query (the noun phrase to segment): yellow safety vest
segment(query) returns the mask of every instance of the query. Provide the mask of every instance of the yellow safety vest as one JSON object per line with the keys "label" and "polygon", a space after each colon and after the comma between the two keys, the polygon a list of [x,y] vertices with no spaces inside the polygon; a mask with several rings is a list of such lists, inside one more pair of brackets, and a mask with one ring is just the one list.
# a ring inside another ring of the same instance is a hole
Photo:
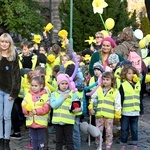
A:
{"label": "yellow safety vest", "polygon": [[136,111],[140,111],[140,94],[141,86],[140,82],[138,82],[135,84],[135,88],[133,89],[132,85],[127,81],[124,81],[122,84],[122,85],[124,92],[124,100],[122,110],[122,112],[129,112]]}
{"label": "yellow safety vest", "polygon": [[[81,105],[82,107],[83,104],[83,100],[82,102],[83,98],[83,92],[81,92],[77,91],[76,93],[79,99],[80,99]],[[82,113],[82,111],[79,112],[74,114],[77,116],[81,115]]]}
{"label": "yellow safety vest", "polygon": [[[92,77],[91,78],[89,82],[89,86],[93,85],[96,81],[95,82],[95,77],[94,76]],[[90,89],[90,90],[94,89],[94,87]]]}
{"label": "yellow safety vest", "polygon": [[[33,54],[32,58],[31,62],[32,60],[32,68],[30,69],[34,70],[36,66],[37,60],[37,58],[38,60],[37,55]],[[23,54],[22,54],[17,55],[19,56],[19,66],[21,70],[23,67],[21,62],[23,58]]]}
{"label": "yellow safety vest", "polygon": [[121,73],[121,68],[119,68],[121,67],[117,68],[114,74],[114,76],[116,80],[116,87],[118,90],[121,84],[121,79],[117,77],[119,77]]}
{"label": "yellow safety vest", "polygon": [[115,110],[115,100],[117,93],[118,90],[114,88],[111,88],[106,94],[105,96],[103,93],[103,89],[100,87],[99,87],[97,92],[98,94],[98,103],[95,116],[98,118],[101,117],[110,118],[114,118]]}
{"label": "yellow safety vest", "polygon": [[[52,123],[56,123],[69,124],[74,124],[75,122],[75,116],[74,114],[69,112],[69,107],[71,106],[72,102],[72,98],[67,98],[62,104],[59,108],[53,109],[53,114]],[[61,96],[60,93],[56,92],[55,93],[56,100]],[[69,95],[73,95],[72,94],[72,92],[70,92]],[[71,97],[73,96],[69,96]]]}
{"label": "yellow safety vest", "polygon": [[23,78],[22,76],[21,78],[21,82],[20,91],[18,95],[19,98],[23,98],[24,96],[24,91],[22,86],[23,80],[22,82]]}
{"label": "yellow safety vest", "polygon": [[[44,115],[35,115],[31,117],[30,116],[26,116],[26,125],[29,126],[33,123],[33,121],[38,124],[43,126],[47,126],[48,124],[48,119],[49,113],[48,113]],[[25,97],[26,102],[29,104],[31,104],[31,107],[34,109],[42,107],[48,100],[49,99],[49,95],[47,94],[43,94],[40,99],[36,102],[33,102],[32,97],[32,96],[29,92]]]}

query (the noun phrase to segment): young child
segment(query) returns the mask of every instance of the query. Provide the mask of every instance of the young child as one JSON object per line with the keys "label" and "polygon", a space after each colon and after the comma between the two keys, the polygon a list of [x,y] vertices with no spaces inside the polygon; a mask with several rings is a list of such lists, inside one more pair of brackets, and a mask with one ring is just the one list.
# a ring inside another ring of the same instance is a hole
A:
{"label": "young child", "polygon": [[133,144],[133,150],[137,150],[138,149],[137,145],[138,141],[138,118],[140,114],[140,94],[141,86],[140,81],[134,81],[134,79],[135,75],[139,77],[139,74],[137,69],[131,65],[128,65],[124,67],[121,73],[121,79],[125,80],[124,81],[121,85],[119,89],[121,96],[122,111],[121,126],[121,141],[123,144],[121,150],[126,150],[126,146],[129,132],[129,125],[130,127],[131,133],[131,137]]}
{"label": "young child", "polygon": [[73,95],[70,89],[69,80],[69,76],[66,74],[59,73],[57,77],[58,90],[57,91],[52,93],[51,95],[50,102],[51,106],[53,109],[53,115],[52,122],[55,126],[56,134],[56,150],[61,150],[63,147],[63,143],[65,139],[66,146],[68,150],[74,150],[73,139],[73,128],[75,121],[75,117],[74,113],[69,111],[69,107],[71,106],[73,99]]}
{"label": "young child", "polygon": [[[121,117],[121,99],[119,91],[115,88],[115,82],[113,74],[109,72],[104,72],[102,75],[102,85],[98,87],[94,94],[92,96],[93,107],[92,104],[89,112],[91,115],[95,114],[96,120],[96,125],[102,133],[105,126],[106,134],[106,150],[110,150],[113,142],[113,122],[114,118],[117,119]],[[96,138],[96,143],[98,148],[100,143],[100,139]]]}
{"label": "young child", "polygon": [[31,78],[31,88],[29,92],[30,93],[27,93],[22,103],[23,112],[26,116],[26,126],[29,127],[30,133],[32,140],[33,149],[36,150],[43,150],[44,146],[44,132],[46,127],[47,129],[48,122],[48,118],[50,109],[49,100],[49,95],[45,89],[44,90],[45,84],[44,76],[33,76],[35,77]]}

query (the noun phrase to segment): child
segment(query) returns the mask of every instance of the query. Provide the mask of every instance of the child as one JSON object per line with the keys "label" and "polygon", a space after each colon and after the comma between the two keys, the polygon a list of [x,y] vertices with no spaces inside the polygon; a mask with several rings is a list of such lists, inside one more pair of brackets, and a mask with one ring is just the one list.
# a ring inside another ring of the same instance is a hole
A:
{"label": "child", "polygon": [[[104,72],[102,75],[102,85],[98,87],[94,94],[92,95],[93,107],[91,104],[91,108],[89,107],[91,116],[92,115],[95,114],[96,120],[96,125],[102,133],[105,126],[106,134],[106,150],[110,150],[113,142],[113,120],[121,117],[120,115],[121,113],[121,100],[119,91],[115,88],[115,82],[113,74],[109,72]],[[100,143],[99,138],[96,138],[96,143],[98,147]]]}
{"label": "child", "polygon": [[20,48],[21,46],[22,52],[23,53],[19,54],[19,66],[21,70],[21,74],[23,77],[23,75],[28,73],[29,71],[34,70],[37,65],[38,67],[38,60],[37,55],[33,54],[30,50],[31,45],[28,41],[24,41],[23,43],[22,41]]}
{"label": "child", "polygon": [[138,118],[140,114],[140,94],[141,86],[140,81],[135,82],[134,79],[134,77],[135,75],[139,77],[139,74],[137,69],[131,65],[128,65],[124,67],[121,73],[121,79],[125,80],[124,81],[120,87],[119,89],[121,96],[122,111],[121,126],[121,141],[123,144],[121,150],[126,150],[126,146],[129,132],[129,127],[130,125],[131,134],[133,145],[133,150],[137,150],[138,149],[137,145],[138,139]]}
{"label": "child", "polygon": [[67,74],[65,74],[59,73],[57,77],[58,90],[57,91],[52,93],[51,95],[50,102],[51,106],[53,109],[53,114],[52,123],[55,124],[56,136],[56,150],[62,150],[64,139],[66,144],[67,150],[74,150],[73,139],[73,126],[75,122],[75,115],[73,114],[74,110],[73,110],[72,114],[69,110],[70,105],[71,106],[73,100],[72,92],[70,91],[69,78]]}
{"label": "child", "polygon": [[48,122],[48,118],[50,109],[49,100],[49,95],[45,89],[44,90],[45,85],[44,76],[33,76],[35,77],[31,78],[31,88],[29,92],[30,93],[27,93],[22,103],[23,112],[26,116],[26,126],[29,127],[30,133],[32,140],[33,149],[36,150],[43,150],[44,146],[44,132],[46,127],[47,129]]}

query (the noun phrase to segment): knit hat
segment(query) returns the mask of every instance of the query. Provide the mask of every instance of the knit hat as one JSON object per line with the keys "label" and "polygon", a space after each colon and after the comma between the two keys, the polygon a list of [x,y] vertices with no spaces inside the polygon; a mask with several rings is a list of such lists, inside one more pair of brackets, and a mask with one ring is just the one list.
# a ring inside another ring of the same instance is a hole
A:
{"label": "knit hat", "polygon": [[110,54],[108,58],[108,64],[117,64],[119,62],[119,58],[117,54]]}
{"label": "knit hat", "polygon": [[102,44],[103,46],[103,42],[106,41],[110,42],[113,49],[116,45],[115,42],[112,38],[108,37],[104,38],[102,40]]}
{"label": "knit hat", "polygon": [[104,69],[101,63],[100,62],[96,62],[95,64],[94,62],[93,69],[97,69],[101,71],[102,72],[104,72]]}
{"label": "knit hat", "polygon": [[57,82],[58,86],[62,81],[67,81],[68,85],[69,85],[69,76],[66,74],[58,74],[57,78]]}
{"label": "knit hat", "polygon": [[125,60],[120,63],[120,67],[128,65],[132,65],[132,61],[131,63],[129,60]]}

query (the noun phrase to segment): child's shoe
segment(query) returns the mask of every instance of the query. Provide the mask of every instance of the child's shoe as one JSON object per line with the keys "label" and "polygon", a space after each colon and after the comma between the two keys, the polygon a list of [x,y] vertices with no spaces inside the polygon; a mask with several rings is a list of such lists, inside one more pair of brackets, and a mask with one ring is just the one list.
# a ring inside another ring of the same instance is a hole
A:
{"label": "child's shoe", "polygon": [[30,142],[24,147],[28,149],[33,149],[32,143]]}
{"label": "child's shoe", "polygon": [[127,150],[126,147],[126,145],[123,145],[121,148],[121,150]]}

